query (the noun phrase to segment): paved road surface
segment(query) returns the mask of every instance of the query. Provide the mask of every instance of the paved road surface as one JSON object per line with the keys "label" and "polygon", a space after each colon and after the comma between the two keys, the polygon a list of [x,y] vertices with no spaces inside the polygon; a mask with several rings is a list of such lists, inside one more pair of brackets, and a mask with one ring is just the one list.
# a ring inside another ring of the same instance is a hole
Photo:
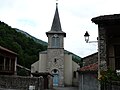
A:
{"label": "paved road surface", "polygon": [[[55,87],[52,89],[45,89],[48,90],[78,90],[78,87]],[[4,89],[0,88],[0,90],[20,90],[18,89]]]}
{"label": "paved road surface", "polygon": [[53,90],[78,90],[78,87],[54,87]]}

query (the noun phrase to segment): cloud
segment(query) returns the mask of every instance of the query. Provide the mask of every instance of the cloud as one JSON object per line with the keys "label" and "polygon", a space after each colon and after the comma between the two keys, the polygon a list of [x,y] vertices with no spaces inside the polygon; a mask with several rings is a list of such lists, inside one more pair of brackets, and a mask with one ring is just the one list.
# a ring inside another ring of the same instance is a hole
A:
{"label": "cloud", "polygon": [[21,24],[27,25],[32,27],[36,27],[37,25],[38,24],[34,21],[30,19],[24,18],[20,18],[22,19],[18,19],[18,23],[23,23]]}
{"label": "cloud", "polygon": [[[120,9],[119,5],[120,1],[118,0],[60,0],[57,2],[59,2],[58,6],[62,30],[66,32],[67,36],[65,39],[65,49],[74,53],[82,57],[93,53],[97,51],[97,44],[95,43],[89,44],[85,43],[84,38],[84,34],[87,30],[89,32],[91,41],[96,41],[98,30],[97,25],[96,25],[93,23],[91,21],[92,18],[100,15],[109,14],[119,13]],[[36,37],[45,41],[47,41],[47,37],[45,34],[45,32],[49,31],[51,28],[52,23],[55,11],[56,6],[55,2],[57,1],[55,0],[0,0],[0,20],[15,28],[17,28],[23,30]]]}

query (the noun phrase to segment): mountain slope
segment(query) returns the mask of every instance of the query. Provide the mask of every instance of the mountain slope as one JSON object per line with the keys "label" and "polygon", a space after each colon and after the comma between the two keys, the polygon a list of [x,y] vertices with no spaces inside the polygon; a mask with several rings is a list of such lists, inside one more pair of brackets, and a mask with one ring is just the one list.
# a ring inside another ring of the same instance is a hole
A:
{"label": "mountain slope", "polygon": [[[18,33],[19,32],[20,32],[26,35],[26,36],[31,38],[36,42],[46,46],[47,44],[48,46],[48,43],[34,37],[29,34],[28,33],[18,29],[16,29]],[[73,53],[69,51],[65,50],[65,53],[68,54],[72,54],[72,58],[74,62],[75,61],[77,63],[81,63],[81,58]]]}
{"label": "mountain slope", "polygon": [[17,32],[19,32],[26,35],[26,36],[31,38],[36,42],[41,44],[47,46],[47,42],[41,40],[34,37],[26,32],[19,29],[17,29],[15,28]]}
{"label": "mountain slope", "polygon": [[39,52],[43,51],[47,49],[47,45],[42,45],[42,44],[37,42],[30,37],[29,37],[24,34],[20,32],[16,31],[17,30],[9,26],[3,22],[0,21],[0,45],[13,51],[17,53],[18,53],[18,64],[19,64],[28,68],[30,68],[32,63],[33,63],[38,60],[38,56]]}
{"label": "mountain slope", "polygon": [[[34,37],[27,33],[21,30],[14,28],[13,28],[5,23],[0,21],[0,45],[13,51],[17,53],[18,53],[18,64],[19,64],[28,68],[30,68],[32,63],[33,63],[38,60],[39,52],[47,50],[47,43]],[[73,56],[73,60],[77,63],[81,63],[81,58],[78,56],[70,52],[65,50],[65,53],[70,54],[74,55]]]}

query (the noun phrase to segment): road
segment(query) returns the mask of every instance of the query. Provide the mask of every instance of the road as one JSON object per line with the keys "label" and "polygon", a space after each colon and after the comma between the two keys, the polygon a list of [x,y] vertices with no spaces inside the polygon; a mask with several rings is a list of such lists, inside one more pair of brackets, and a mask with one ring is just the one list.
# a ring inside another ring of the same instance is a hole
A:
{"label": "road", "polygon": [[54,87],[53,90],[78,90],[78,87]]}
{"label": "road", "polygon": [[[44,89],[47,90],[78,90],[78,87],[55,87],[52,89]],[[0,88],[0,90],[21,90],[19,89],[4,89]]]}

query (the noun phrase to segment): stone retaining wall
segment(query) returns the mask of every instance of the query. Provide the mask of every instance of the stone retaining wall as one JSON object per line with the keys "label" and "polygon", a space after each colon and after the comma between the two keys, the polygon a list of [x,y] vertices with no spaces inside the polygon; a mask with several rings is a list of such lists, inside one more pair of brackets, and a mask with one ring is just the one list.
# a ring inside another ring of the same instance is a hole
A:
{"label": "stone retaining wall", "polygon": [[43,90],[44,86],[43,88],[44,84],[43,86],[43,78],[32,77],[28,77],[16,76],[1,76],[0,74],[0,88],[11,89],[27,90],[29,90],[30,85],[31,86],[34,86],[35,88],[35,90]]}

